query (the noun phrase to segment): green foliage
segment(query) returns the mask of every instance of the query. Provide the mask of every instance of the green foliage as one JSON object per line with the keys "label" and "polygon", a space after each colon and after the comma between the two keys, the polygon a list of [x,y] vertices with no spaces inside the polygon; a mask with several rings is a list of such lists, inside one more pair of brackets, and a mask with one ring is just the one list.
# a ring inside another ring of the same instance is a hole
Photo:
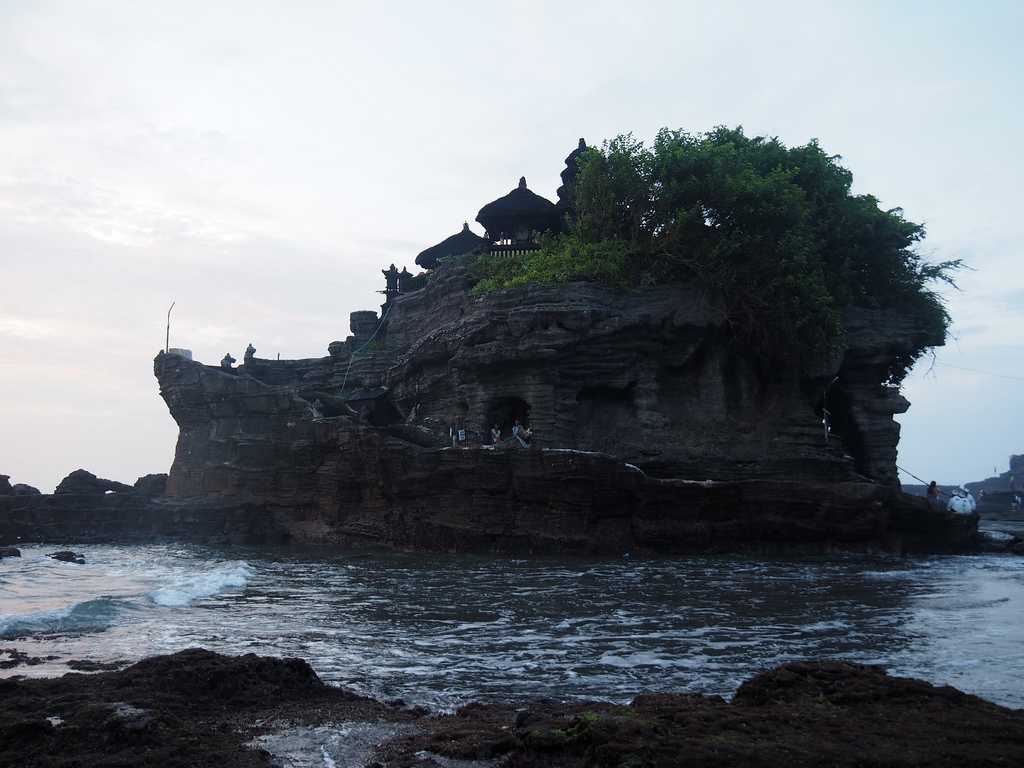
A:
{"label": "green foliage", "polygon": [[[882,210],[873,196],[851,194],[852,174],[815,142],[789,149],[775,138],[747,137],[741,128],[720,127],[701,135],[663,128],[649,147],[626,133],[582,154],[575,188],[576,218],[571,233],[546,239],[540,251],[519,256],[492,255],[478,258],[476,294],[533,283],[593,280],[617,287],[682,282],[697,285],[723,304],[733,334],[767,361],[802,359],[826,351],[840,336],[842,308],[853,305],[874,308],[899,308],[919,314],[941,339],[950,321],[940,298],[928,286],[936,280],[949,282],[960,261],[926,264],[914,249],[924,236],[924,226],[905,220],[900,209]],[[898,382],[923,349],[898,359],[888,375]]]}
{"label": "green foliage", "polygon": [[[735,334],[768,359],[813,355],[833,344],[840,333],[841,310],[850,304],[877,308],[902,307],[920,313],[942,337],[950,321],[938,296],[927,287],[934,279],[949,282],[951,273],[961,266],[958,261],[932,265],[923,262],[913,248],[924,236],[924,227],[904,219],[900,209],[882,210],[872,195],[851,195],[852,174],[815,142],[789,149],[776,139],[746,137],[741,128],[718,128],[702,135],[662,129],[649,148],[625,134],[583,155],[576,184],[577,217],[574,234],[583,242],[625,241],[631,262],[626,269],[640,286],[680,280],[699,285],[722,301]],[[907,368],[901,364],[889,374],[898,381]]]}
{"label": "green foliage", "polygon": [[626,270],[627,260],[625,242],[618,240],[604,240],[584,243],[577,235],[546,236],[539,250],[516,254],[480,254],[473,264],[473,273],[476,283],[472,292],[476,295],[533,283],[546,284],[559,284],[577,280],[598,282],[614,287],[625,287],[628,283]]}

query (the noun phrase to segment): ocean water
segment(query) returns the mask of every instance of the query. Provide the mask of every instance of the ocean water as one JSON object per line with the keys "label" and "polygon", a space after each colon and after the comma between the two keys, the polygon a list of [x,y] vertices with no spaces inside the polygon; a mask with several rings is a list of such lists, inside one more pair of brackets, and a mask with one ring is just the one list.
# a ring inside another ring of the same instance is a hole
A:
{"label": "ocean water", "polygon": [[993,555],[906,558],[854,555],[790,558],[723,556],[558,560],[236,547],[223,549],[176,545],[71,547],[85,555],[87,565],[60,563],[45,557],[57,547],[25,545],[22,558],[0,560],[0,646],[57,659],[0,673],[36,676],[64,674],[68,660],[128,661],[197,645],[226,653],[255,653],[306,658],[323,678],[379,698],[398,698],[444,711],[471,700],[506,700],[524,697],[597,698],[625,701],[641,691],[684,691],[731,695],[742,681],[783,661],[826,657],[883,665],[893,673],[951,685],[1007,706],[1024,707],[1024,558]]}

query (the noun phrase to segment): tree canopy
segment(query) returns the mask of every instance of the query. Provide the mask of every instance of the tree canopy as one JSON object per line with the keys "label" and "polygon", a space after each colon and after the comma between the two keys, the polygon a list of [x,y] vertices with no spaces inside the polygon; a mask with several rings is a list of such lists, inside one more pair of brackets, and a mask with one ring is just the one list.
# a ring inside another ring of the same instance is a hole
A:
{"label": "tree canopy", "polygon": [[[841,309],[850,305],[880,308],[901,307],[921,315],[943,336],[950,320],[940,299],[929,286],[935,279],[948,281],[960,262],[925,263],[914,247],[924,238],[924,227],[904,218],[901,208],[882,210],[874,196],[851,194],[852,174],[815,142],[789,149],[776,138],[747,137],[741,128],[720,127],[701,135],[663,128],[649,146],[625,133],[581,155],[575,191],[576,216],[565,234],[546,239],[541,251],[512,263],[482,259],[478,292],[535,281],[561,282],[573,279],[595,279],[612,285],[644,287],[673,281],[697,284],[721,301],[734,335],[766,358],[819,352],[833,344],[841,334]],[[892,375],[897,381],[914,360],[908,360]]]}

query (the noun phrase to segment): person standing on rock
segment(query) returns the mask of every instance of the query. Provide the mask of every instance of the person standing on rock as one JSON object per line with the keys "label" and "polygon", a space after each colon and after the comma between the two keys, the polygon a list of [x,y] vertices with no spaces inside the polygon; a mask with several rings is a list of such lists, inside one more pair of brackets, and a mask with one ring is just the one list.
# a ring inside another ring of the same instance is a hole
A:
{"label": "person standing on rock", "polygon": [[501,431],[499,426],[496,422],[490,430],[491,434],[492,445],[496,446],[500,443],[501,439]]}
{"label": "person standing on rock", "polygon": [[930,483],[927,490],[927,498],[928,504],[931,509],[939,509],[939,492],[936,481],[932,480]]}

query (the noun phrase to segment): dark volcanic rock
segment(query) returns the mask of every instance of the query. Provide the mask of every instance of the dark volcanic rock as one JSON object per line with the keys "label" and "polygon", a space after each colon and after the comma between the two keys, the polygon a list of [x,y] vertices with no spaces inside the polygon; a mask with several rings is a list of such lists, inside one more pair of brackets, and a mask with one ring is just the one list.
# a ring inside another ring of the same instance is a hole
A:
{"label": "dark volcanic rock", "polygon": [[133,486],[135,491],[148,497],[153,497],[165,495],[168,476],[165,472],[158,474],[147,474],[137,479]]}
{"label": "dark volcanic rock", "polygon": [[451,716],[434,720],[418,734],[384,745],[381,762],[388,766],[412,766],[427,753],[451,759],[501,759],[501,765],[524,766],[738,766],[989,766],[1014,764],[1024,758],[1024,713],[1002,708],[950,688],[935,688],[924,682],[889,677],[881,671],[840,662],[791,664],[763,675],[744,685],[731,704],[718,697],[677,694],[641,695],[629,706],[593,703],[534,702],[517,711],[508,705],[469,705]]}
{"label": "dark volcanic rock", "polygon": [[26,541],[64,543],[152,542],[156,540],[180,540],[204,543],[281,543],[290,537],[285,524],[266,508],[241,499],[231,503],[203,501],[185,503],[159,498],[150,498],[140,493],[113,493],[102,495],[63,494],[28,497],[0,497],[0,544]]}
{"label": "dark volcanic rock", "polygon": [[38,488],[25,484],[19,483],[13,485],[12,489],[15,496],[35,496],[42,495]]}
{"label": "dark volcanic rock", "polygon": [[73,671],[84,672],[113,671],[128,666],[128,662],[100,662],[86,659],[80,660],[76,660],[67,661],[67,667]]}
{"label": "dark volcanic rock", "polygon": [[103,494],[109,492],[119,493],[132,492],[134,488],[125,484],[110,480],[99,478],[93,474],[83,469],[77,469],[64,478],[55,490],[55,494]]}
{"label": "dark volcanic rock", "polygon": [[[882,385],[889,362],[920,343],[939,343],[913,314],[848,312],[846,346],[808,375],[783,368],[767,374],[729,339],[723,313],[699,294],[681,285],[625,294],[590,284],[531,286],[478,298],[470,296],[468,270],[455,259],[440,265],[423,289],[393,298],[382,326],[372,313],[354,313],[350,340],[332,343],[329,357],[294,361],[250,360],[241,371],[228,372],[161,352],[153,363],[163,397],[180,429],[166,500],[216,509],[245,504],[297,541],[382,544],[405,548],[578,551],[741,549],[761,546],[935,548],[948,551],[970,540],[975,517],[961,522],[914,506],[899,494],[894,461],[900,426],[892,418],[909,406],[896,390]],[[531,450],[488,450],[490,426],[502,424],[505,447],[513,418],[530,423]],[[831,413],[833,431],[826,439],[821,409]],[[467,435],[459,450],[451,449],[452,430]]]}
{"label": "dark volcanic rock", "polygon": [[[37,680],[0,680],[0,764],[30,766],[268,766],[269,756],[244,746],[255,734],[275,729],[319,724],[416,720],[413,732],[406,728],[380,746],[372,759],[384,768],[446,764],[450,759],[495,760],[509,766],[692,766],[980,766],[1017,765],[1024,761],[1024,712],[1006,709],[952,689],[889,676],[878,669],[840,662],[788,664],[745,683],[730,704],[718,697],[683,694],[640,695],[629,706],[597,702],[524,701],[514,704],[472,704],[447,717],[424,717],[323,684],[301,660],[222,656],[195,649],[144,661],[120,671]],[[323,759],[315,744],[310,744],[312,762]]]}
{"label": "dark volcanic rock", "polygon": [[13,495],[13,490],[11,485],[9,481],[9,476],[0,474],[0,496],[9,495]]}
{"label": "dark volcanic rock", "polygon": [[21,553],[20,550],[14,547],[0,547],[0,559],[8,557],[21,557]]}
{"label": "dark volcanic rock", "polygon": [[69,550],[63,550],[48,554],[50,558],[58,561],[79,564],[85,564],[85,560],[84,556]]}
{"label": "dark volcanic rock", "polygon": [[13,648],[0,648],[0,669],[11,669],[22,665],[29,666],[35,666],[58,658],[54,656],[40,657],[36,657],[12,647]]}
{"label": "dark volcanic rock", "polygon": [[225,657],[195,648],[169,656],[151,658],[120,671],[38,680],[0,680],[0,765],[39,766],[209,766],[228,768],[235,766],[269,766],[267,754],[244,747],[256,722],[288,718],[303,722],[393,719],[398,717],[387,708],[343,690],[324,685],[305,662],[295,659],[273,659],[253,656]]}

